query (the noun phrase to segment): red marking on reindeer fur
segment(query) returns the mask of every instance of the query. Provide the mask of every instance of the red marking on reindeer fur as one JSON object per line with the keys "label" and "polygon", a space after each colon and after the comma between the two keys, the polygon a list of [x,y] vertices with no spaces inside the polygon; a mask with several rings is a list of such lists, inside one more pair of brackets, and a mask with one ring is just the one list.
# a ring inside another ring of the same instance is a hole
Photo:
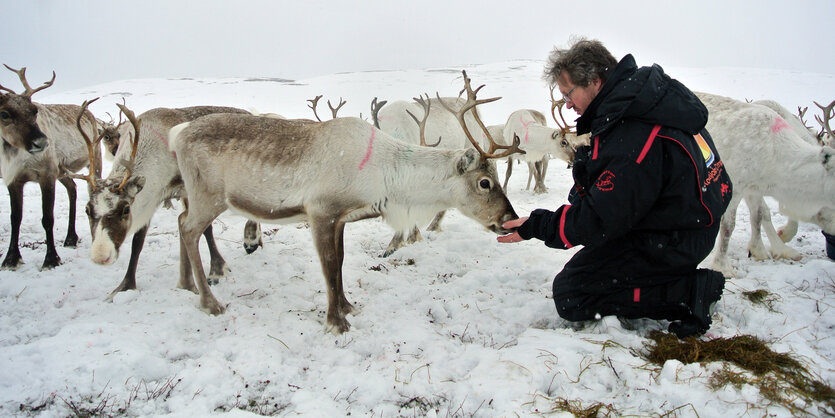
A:
{"label": "red marking on reindeer fur", "polygon": [[772,126],[771,127],[771,131],[772,133],[776,133],[786,129],[791,129],[790,125],[782,118],[778,116],[779,117],[776,117]]}
{"label": "red marking on reindeer fur", "polygon": [[534,122],[533,120],[526,123],[524,120],[522,115],[520,115],[520,122],[525,128],[525,133],[524,142],[527,143],[529,142],[529,126]]}
{"label": "red marking on reindeer fur", "polygon": [[[169,145],[167,137],[161,134],[151,126],[146,127],[153,133],[162,141],[166,148],[167,149],[169,149]],[[174,151],[170,151],[175,160],[177,159],[176,153]]]}
{"label": "red marking on reindeer fur", "polygon": [[360,163],[358,169],[361,170],[363,169],[365,164],[367,163],[371,156],[373,147],[373,143],[375,136],[376,129],[372,126],[371,134],[366,152],[366,153],[363,159]]}

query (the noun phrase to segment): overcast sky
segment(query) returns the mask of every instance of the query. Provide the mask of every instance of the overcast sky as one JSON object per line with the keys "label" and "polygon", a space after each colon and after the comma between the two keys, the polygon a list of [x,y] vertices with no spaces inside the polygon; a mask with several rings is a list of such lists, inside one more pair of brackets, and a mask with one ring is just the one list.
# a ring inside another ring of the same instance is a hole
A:
{"label": "overcast sky", "polygon": [[[537,1],[373,0],[369,1],[307,0],[282,1],[160,0],[123,1],[117,0],[3,0],[1,60],[15,69],[26,65],[31,86],[47,81],[53,69],[58,73],[53,92],[122,79],[166,77],[270,77],[298,79],[339,72],[455,66],[521,59],[543,60],[554,45],[566,46],[572,34],[601,39],[617,58],[633,52],[639,64],[690,67],[752,67],[835,73],[835,56],[833,52],[835,5],[834,0],[753,0],[749,1],[703,0],[688,2],[653,0]],[[21,88],[16,76],[2,68],[0,84],[19,92]]]}

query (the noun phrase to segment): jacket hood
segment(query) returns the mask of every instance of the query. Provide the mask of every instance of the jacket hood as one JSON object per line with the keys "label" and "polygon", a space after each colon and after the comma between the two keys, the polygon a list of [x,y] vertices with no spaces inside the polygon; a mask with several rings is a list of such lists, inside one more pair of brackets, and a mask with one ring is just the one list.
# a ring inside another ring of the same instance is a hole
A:
{"label": "jacket hood", "polygon": [[607,130],[622,119],[632,119],[682,130],[695,135],[705,127],[708,117],[707,109],[692,91],[676,80],[668,76],[659,65],[655,64],[650,67],[637,67],[634,59],[630,53],[620,61],[598,95],[593,99],[585,113],[577,121],[578,134],[592,132],[596,135]]}

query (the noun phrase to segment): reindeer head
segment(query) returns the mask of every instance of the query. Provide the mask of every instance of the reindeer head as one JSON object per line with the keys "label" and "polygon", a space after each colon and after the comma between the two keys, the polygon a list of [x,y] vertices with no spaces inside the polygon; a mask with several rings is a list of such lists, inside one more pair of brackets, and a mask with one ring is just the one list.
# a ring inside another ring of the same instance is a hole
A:
{"label": "reindeer head", "polygon": [[[555,100],[553,92],[556,86],[550,86],[551,103],[551,114],[554,121],[560,129],[554,132],[552,137],[559,143],[559,148],[566,158],[565,160],[569,163],[570,167],[573,163],[577,147],[587,144],[589,140],[589,135],[578,136],[575,130],[573,130],[574,126],[570,126],[566,121],[562,113],[565,102],[563,99]],[[556,118],[559,113],[559,120]]]}
{"label": "reindeer head", "polygon": [[[494,159],[503,158],[515,153],[526,153],[519,148],[520,142],[519,136],[515,136],[512,145],[502,145],[496,142],[482,121],[476,109],[476,105],[492,102],[501,98],[477,99],[477,94],[485,85],[478,86],[474,91],[471,87],[471,80],[463,70],[464,88],[461,93],[467,92],[467,100],[459,109],[455,110],[445,104],[437,92],[438,101],[448,111],[454,114],[458,120],[473,148],[463,151],[457,165],[458,173],[467,179],[464,183],[470,189],[468,193],[456,193],[455,196],[484,196],[479,201],[487,203],[483,205],[474,205],[472,201],[459,202],[454,206],[466,216],[478,220],[490,230],[498,234],[504,234],[510,232],[502,227],[503,223],[509,220],[518,218],[500,185]],[[469,130],[463,116],[470,111],[490,145],[488,151],[484,151]],[[428,114],[428,105],[426,109]]]}
{"label": "reindeer head", "polygon": [[38,108],[30,99],[33,94],[52,85],[55,79],[55,71],[50,81],[35,89],[30,87],[25,77],[26,67],[16,70],[6,65],[6,68],[18,74],[19,78],[25,89],[22,94],[17,94],[12,90],[0,85],[0,90],[8,93],[0,93],[0,135],[5,142],[14,147],[25,150],[30,153],[35,154],[44,150],[48,145],[48,140],[36,123]]}
{"label": "reindeer head", "polygon": [[[116,104],[120,109],[120,121],[122,112],[132,124],[133,132],[127,132],[127,136],[131,149],[130,159],[119,162],[126,168],[123,178],[98,179],[93,177],[94,168],[90,170],[90,175],[81,177],[90,182],[90,200],[85,209],[90,225],[93,242],[91,248],[91,259],[98,264],[111,264],[118,259],[118,251],[132,227],[131,208],[136,196],[144,188],[145,178],[132,175],[132,170],[137,151],[140,129],[140,125],[133,112],[121,104]],[[103,139],[107,131],[100,130],[98,136],[94,141],[84,136],[88,144],[88,149],[92,149],[95,143]],[[85,102],[82,108],[82,113],[89,103]],[[95,166],[91,155],[91,167]]]}

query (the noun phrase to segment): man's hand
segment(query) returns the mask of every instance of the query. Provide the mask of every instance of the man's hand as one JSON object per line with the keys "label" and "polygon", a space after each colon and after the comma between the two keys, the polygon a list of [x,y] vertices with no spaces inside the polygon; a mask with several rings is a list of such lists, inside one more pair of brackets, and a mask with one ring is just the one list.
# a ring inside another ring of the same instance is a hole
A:
{"label": "man's hand", "polygon": [[[497,237],[497,241],[501,243],[512,243],[519,242],[525,240],[515,231],[511,233]],[[523,224],[529,217],[523,217],[517,219],[508,221],[502,224],[502,227],[506,229],[513,229],[517,228]]]}

